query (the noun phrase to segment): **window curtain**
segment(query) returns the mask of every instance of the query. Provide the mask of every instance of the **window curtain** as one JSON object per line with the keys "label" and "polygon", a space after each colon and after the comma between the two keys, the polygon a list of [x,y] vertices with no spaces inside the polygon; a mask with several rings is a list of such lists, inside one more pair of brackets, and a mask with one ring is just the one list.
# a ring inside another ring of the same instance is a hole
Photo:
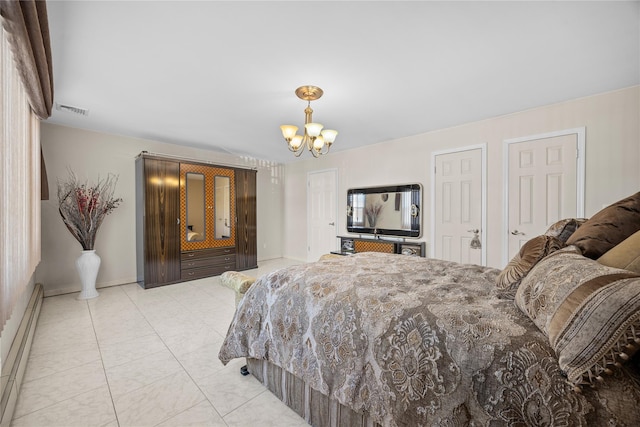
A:
{"label": "window curtain", "polygon": [[32,109],[39,118],[44,120],[51,116],[53,102],[53,80],[50,41],[46,6],[46,2],[32,0],[24,1],[0,0],[0,4],[3,26],[8,35],[9,42]]}
{"label": "window curtain", "polygon": [[2,42],[0,50],[0,81],[2,89],[0,116],[0,203],[0,333],[11,314],[16,302],[27,286],[40,260],[41,244],[40,219],[40,201],[42,188],[47,189],[46,174],[42,168],[43,160],[40,144],[40,131],[39,120],[50,117],[53,100],[52,64],[46,6],[45,1],[16,1],[0,0],[0,14],[2,22]]}
{"label": "window curtain", "polygon": [[[19,73],[26,90],[30,105],[34,112],[40,119],[44,120],[51,116],[53,102],[53,77],[49,30],[46,5],[46,1],[26,0],[22,1],[8,0],[0,0],[0,11],[3,26],[8,35],[9,41]],[[49,189],[44,158],[40,151],[41,175],[41,200],[49,200]]]}

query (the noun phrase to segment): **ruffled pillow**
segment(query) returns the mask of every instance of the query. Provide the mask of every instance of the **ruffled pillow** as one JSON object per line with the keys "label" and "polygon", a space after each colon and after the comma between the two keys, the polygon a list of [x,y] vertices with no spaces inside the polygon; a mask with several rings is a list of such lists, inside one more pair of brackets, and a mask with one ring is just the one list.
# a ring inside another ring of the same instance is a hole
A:
{"label": "ruffled pillow", "polygon": [[544,234],[545,235],[554,237],[558,238],[561,242],[566,243],[568,239],[587,219],[583,218],[566,218],[568,219],[563,219],[551,225]]}
{"label": "ruffled pillow", "polygon": [[546,335],[558,358],[559,365],[578,391],[582,385],[594,385],[604,379],[603,374],[610,374],[623,363],[630,359],[640,346],[640,275],[627,271],[606,266],[576,253],[569,247],[550,255],[533,267],[518,288],[515,299],[516,304],[536,325]]}
{"label": "ruffled pillow", "polygon": [[544,235],[540,235],[530,240],[522,246],[520,250],[502,271],[496,279],[496,286],[501,297],[508,299],[513,299],[523,277],[541,260],[546,256],[560,249],[565,245],[556,237]]}

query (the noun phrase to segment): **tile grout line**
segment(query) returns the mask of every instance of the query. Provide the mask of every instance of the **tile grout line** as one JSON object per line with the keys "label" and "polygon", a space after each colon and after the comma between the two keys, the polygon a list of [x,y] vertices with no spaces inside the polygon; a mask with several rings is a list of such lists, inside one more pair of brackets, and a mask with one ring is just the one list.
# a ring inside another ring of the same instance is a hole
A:
{"label": "tile grout line", "polygon": [[[176,360],[183,370],[185,369],[164,341],[153,325],[140,309],[140,308],[125,289],[121,288],[122,291],[133,305],[135,309],[145,320],[154,333],[160,340],[163,344],[165,348]],[[134,392],[150,385],[154,384],[167,378],[176,373],[174,372],[158,379],[148,384],[142,386],[130,391],[129,393]],[[120,425],[117,411],[110,385],[109,388],[109,392],[111,397],[112,403],[118,424],[119,427]],[[109,386],[109,380],[106,374],[106,369],[104,366],[104,362],[102,359],[102,350],[98,341],[98,346],[100,353],[106,380]],[[149,356],[149,355],[146,355],[116,366],[120,366],[133,361],[137,361]],[[155,425],[160,424],[173,417],[170,417]],[[160,351],[151,354],[151,355],[160,353]],[[96,341],[97,339],[97,333],[96,335]],[[185,412],[183,411],[179,413]]]}
{"label": "tile grout line", "polygon": [[99,340],[98,340],[94,322],[93,314],[88,300],[86,302],[89,313],[91,324],[94,334],[95,339],[98,349],[100,356],[100,361],[107,386],[112,404],[113,411],[115,416],[115,420],[118,427],[120,427],[120,423],[111,388],[104,364],[102,349]]}
{"label": "tile grout line", "polygon": [[[159,333],[158,336],[167,349],[173,356],[186,374],[198,389],[203,396],[205,401],[209,403],[209,404],[222,420],[227,426],[227,424],[223,417],[218,410],[209,399],[206,394],[196,380],[192,376],[185,367],[182,362],[178,357],[171,349]],[[181,414],[185,412],[190,409],[200,404],[202,402],[198,402],[197,404],[179,413]],[[181,306],[184,307],[182,304],[170,295],[168,296],[175,301]],[[157,332],[150,322],[152,328]],[[185,307],[190,313],[192,312]],[[174,417],[179,415],[177,413]],[[172,416],[168,419],[174,418]],[[142,314],[147,320],[149,320]],[[161,421],[163,422],[167,420]]]}
{"label": "tile grout line", "polygon": [[[12,418],[11,423],[15,420],[17,420],[26,416],[48,409],[64,402],[75,398],[83,394],[99,389],[99,387],[90,390],[86,390],[82,392],[75,395],[69,397],[61,401],[58,401],[44,407],[26,413],[20,417]],[[36,381],[72,370],[79,368],[77,366],[61,371],[57,372],[35,379],[23,383],[23,385],[31,382]],[[89,315],[91,320],[91,313],[90,309],[88,305],[88,301],[84,301],[86,304]],[[92,323],[92,328],[94,332],[94,336],[96,339],[96,343],[99,351],[99,345],[95,336],[95,330]],[[91,361],[91,362],[84,363],[78,366],[84,366],[95,362]],[[100,360],[102,364],[102,359],[100,356]],[[106,372],[105,374],[105,380],[106,378]],[[27,365],[28,367],[28,360]]]}
{"label": "tile grout line", "polygon": [[[207,395],[203,390],[200,385],[192,376],[184,366],[178,357],[169,349],[171,353],[176,359],[176,360],[180,365],[186,374],[198,389],[203,396],[205,401],[209,403],[209,404],[227,426],[226,420],[225,422],[223,417],[213,403],[209,399]],[[202,402],[198,402],[197,404],[181,412],[181,413],[201,403]],[[214,375],[215,373],[211,374]]]}
{"label": "tile grout line", "polygon": [[[194,320],[203,322],[203,330],[198,332],[193,338],[200,339],[207,343],[208,333],[215,337],[224,339],[224,334],[213,327],[219,323],[226,320],[226,316],[210,316],[221,310],[226,310],[231,300],[227,304],[226,293],[222,299],[218,290],[223,288],[217,279],[210,282],[202,282],[190,284],[182,289],[178,288],[179,284],[174,288],[161,289],[156,300],[150,292],[151,299],[147,299],[145,295],[137,293],[139,289],[131,287],[137,284],[126,284],[110,287],[116,293],[112,292],[96,303],[90,300],[82,301],[78,308],[84,307],[88,311],[89,319],[83,316],[82,325],[87,328],[86,332],[87,346],[94,342],[98,351],[98,356],[91,362],[87,362],[83,364],[96,363],[95,367],[102,366],[102,374],[108,389],[112,406],[113,414],[108,413],[108,406],[103,406],[105,413],[111,421],[99,424],[103,427],[120,425],[126,423],[124,415],[117,412],[112,386],[117,386],[116,382],[110,381],[106,371],[106,363],[104,359],[105,354],[109,355],[110,345],[128,341],[135,342],[139,337],[134,337],[122,339],[107,339],[108,343],[100,341],[97,336],[97,329],[101,329],[101,337],[103,333],[103,326],[108,328],[109,324],[103,325],[103,315],[116,320],[118,316],[117,305],[129,300],[132,306],[126,310],[126,314],[137,314],[146,322],[150,329],[149,334],[144,336],[158,338],[159,342],[153,344],[159,347],[161,342],[164,349],[168,350],[172,358],[177,362],[180,368],[176,371],[130,392],[134,392],[146,386],[154,384],[180,372],[186,374],[187,377],[200,393],[202,400],[160,421],[155,422],[154,425],[161,424],[181,415],[184,420],[191,415],[186,413],[201,404],[204,411],[204,401],[214,410],[207,409],[210,417],[217,417],[216,421],[228,427],[231,415],[240,413],[243,407],[250,411],[249,405],[269,390],[264,389],[253,397],[239,404],[222,415],[220,411],[213,403],[205,392],[207,383],[200,383],[195,380],[204,374],[211,373],[201,378],[219,375],[220,370],[215,369],[208,363],[215,360],[215,355],[210,355],[208,351],[199,358],[193,359],[184,356],[200,351],[204,345],[195,348],[184,354],[180,352],[181,348],[180,341],[169,347],[168,342],[172,342],[173,335],[165,337],[159,333],[165,323],[154,322],[155,316],[154,310],[163,309],[162,303],[178,306],[180,310],[173,315],[177,316],[183,312]],[[64,400],[28,413],[19,418],[45,410],[70,399],[74,399],[81,394],[98,390],[105,390],[100,386],[69,397]],[[126,298],[119,299],[117,294],[126,294]],[[100,382],[99,371],[92,370],[97,377]],[[139,361],[145,357],[137,357],[131,361]],[[112,334],[103,338],[118,338]],[[130,353],[126,352],[119,354],[123,357]],[[56,309],[64,309],[63,303]],[[193,415],[203,412],[198,409]],[[97,357],[100,358],[100,365],[97,364]],[[52,319],[49,323],[59,323]],[[112,415],[115,415],[115,424],[112,424],[114,419]],[[128,362],[119,363],[116,367],[121,365]],[[172,325],[170,317],[168,325]],[[90,325],[92,333],[87,329]],[[201,341],[193,341],[194,345]],[[193,368],[186,369],[193,364]],[[118,292],[113,288],[119,288]],[[124,417],[121,422],[120,417]],[[78,368],[76,367],[67,370]]]}
{"label": "tile grout line", "polygon": [[[226,422],[215,406],[213,404],[208,398],[206,394],[184,366],[178,357],[167,344],[163,338],[158,332],[136,303],[127,292],[123,289],[124,292],[132,303],[154,331],[169,353],[173,356],[184,372],[197,388],[204,398],[205,399],[186,409],[163,420],[156,424],[156,426],[173,418],[193,408],[203,402],[208,402],[209,404],[224,423],[228,426]],[[170,295],[167,296],[181,306],[188,310],[184,305]],[[165,377],[161,379],[167,378]]]}

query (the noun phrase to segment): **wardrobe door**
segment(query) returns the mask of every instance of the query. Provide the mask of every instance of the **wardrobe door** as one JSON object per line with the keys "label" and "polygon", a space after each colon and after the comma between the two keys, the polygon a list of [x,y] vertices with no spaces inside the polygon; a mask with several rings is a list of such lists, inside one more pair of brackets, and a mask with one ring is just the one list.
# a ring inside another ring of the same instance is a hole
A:
{"label": "wardrobe door", "polygon": [[181,255],[180,246],[179,219],[180,215],[179,208],[180,197],[179,180],[179,162],[151,159],[144,159],[144,266],[144,287],[148,288],[179,281],[181,274],[180,261]]}
{"label": "wardrobe door", "polygon": [[257,267],[257,239],[256,224],[257,220],[256,199],[256,170],[236,169],[235,173],[236,183],[236,206],[237,222],[236,245],[236,266],[237,270],[245,270]]}
{"label": "wardrobe door", "polygon": [[232,222],[232,218],[235,218],[235,188],[234,169],[208,165],[182,162],[180,166],[180,189],[181,247],[182,251],[191,251],[215,248],[234,248],[236,239],[236,228]]}

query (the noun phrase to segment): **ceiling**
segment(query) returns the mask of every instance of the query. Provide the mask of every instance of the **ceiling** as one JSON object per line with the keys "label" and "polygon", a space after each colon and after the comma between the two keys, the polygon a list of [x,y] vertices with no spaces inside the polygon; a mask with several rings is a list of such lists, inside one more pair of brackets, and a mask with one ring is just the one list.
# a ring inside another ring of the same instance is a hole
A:
{"label": "ceiling", "polygon": [[280,124],[303,125],[305,103],[293,93],[299,85],[316,85],[324,89],[324,97],[312,103],[315,121],[340,132],[331,151],[350,149],[639,84],[640,80],[640,2],[553,1],[549,2],[320,1],[228,1],[48,1],[48,9],[53,55],[55,103],[88,109],[88,117],[54,109],[49,122],[91,130],[220,151],[283,163],[294,161],[280,133]]}

